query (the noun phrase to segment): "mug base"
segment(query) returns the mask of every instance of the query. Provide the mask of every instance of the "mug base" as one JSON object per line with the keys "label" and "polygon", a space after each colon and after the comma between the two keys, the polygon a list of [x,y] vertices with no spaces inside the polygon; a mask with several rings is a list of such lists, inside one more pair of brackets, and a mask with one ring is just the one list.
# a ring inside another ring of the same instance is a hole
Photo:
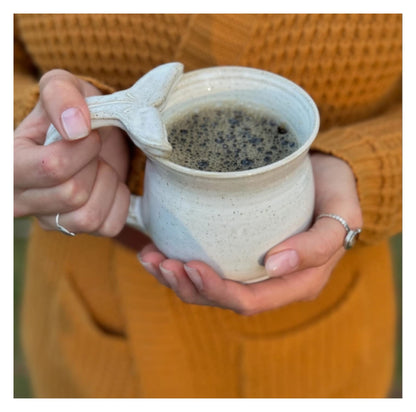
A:
{"label": "mug base", "polygon": [[266,280],[270,278],[268,275],[263,275],[256,278],[246,280],[230,279],[228,280],[232,280],[237,281],[244,284],[251,284],[260,282]]}

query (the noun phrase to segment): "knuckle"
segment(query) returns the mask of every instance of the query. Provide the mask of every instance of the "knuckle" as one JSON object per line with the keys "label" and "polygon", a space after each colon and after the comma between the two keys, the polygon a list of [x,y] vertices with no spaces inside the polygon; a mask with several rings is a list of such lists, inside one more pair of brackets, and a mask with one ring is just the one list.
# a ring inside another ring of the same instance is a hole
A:
{"label": "knuckle", "polygon": [[61,202],[65,204],[68,208],[73,209],[81,208],[80,207],[85,204],[89,197],[89,193],[82,183],[75,179],[71,179],[67,181],[62,185],[61,194]]}
{"label": "knuckle", "polygon": [[319,240],[321,241],[315,243],[314,252],[314,259],[319,266],[325,264],[331,256],[332,252],[331,242],[329,238],[323,238]]}
{"label": "knuckle", "polygon": [[108,237],[114,237],[118,235],[120,233],[124,226],[124,221],[112,219],[106,219],[99,231],[101,235]]}
{"label": "knuckle", "polygon": [[61,183],[67,179],[66,172],[67,166],[70,160],[64,156],[59,155],[56,151],[50,150],[48,154],[43,157],[40,162],[40,171],[42,175],[46,176],[52,180],[52,182],[57,184]]}
{"label": "knuckle", "polygon": [[77,228],[77,231],[84,232],[88,233],[95,232],[99,229],[102,223],[103,217],[101,211],[97,208],[93,208],[85,207],[78,213],[75,219],[75,224]]}
{"label": "knuckle", "polygon": [[237,308],[234,310],[237,314],[248,317],[256,314],[259,313],[259,309],[257,304],[251,299],[247,299],[249,300],[240,301]]}
{"label": "knuckle", "polygon": [[39,85],[42,93],[48,92],[52,92],[58,86],[67,83],[68,79],[71,75],[68,71],[61,69],[53,69],[43,74],[39,81]]}

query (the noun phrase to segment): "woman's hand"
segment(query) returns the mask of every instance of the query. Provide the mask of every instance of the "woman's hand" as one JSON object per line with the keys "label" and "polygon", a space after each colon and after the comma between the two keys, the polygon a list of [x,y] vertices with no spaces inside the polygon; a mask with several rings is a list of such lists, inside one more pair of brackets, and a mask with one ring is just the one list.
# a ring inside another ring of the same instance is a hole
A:
{"label": "woman's hand", "polygon": [[[15,130],[14,145],[14,216],[33,215],[37,217],[42,227],[49,230],[56,230],[55,216],[60,213],[59,223],[68,230],[75,233],[87,232],[105,236],[115,236],[123,227],[127,217],[130,195],[125,182],[128,165],[128,149],[124,134],[121,130],[111,127],[103,128],[99,131],[91,131],[90,114],[84,97],[100,94],[99,90],[90,84],[63,70],[51,70],[40,79],[40,98],[34,109]],[[45,136],[51,122],[64,139],[44,147]]]}
{"label": "woman's hand", "polygon": [[[147,246],[141,251],[139,258],[144,267],[162,283],[170,288],[186,303],[215,306],[231,310],[244,315],[251,315],[283,306],[295,302],[315,299],[323,289],[337,263],[345,252],[343,245],[346,232],[342,225],[334,219],[324,218],[315,221],[308,231],[298,234],[277,245],[266,254],[265,267],[271,279],[252,284],[244,284],[220,278],[209,266],[199,261],[192,261],[185,264],[176,260],[168,259],[152,244]],[[324,213],[332,213],[342,216],[352,228],[362,227],[362,216],[353,173],[348,165],[340,159],[327,155],[316,153],[311,156],[316,187],[315,216]]]}

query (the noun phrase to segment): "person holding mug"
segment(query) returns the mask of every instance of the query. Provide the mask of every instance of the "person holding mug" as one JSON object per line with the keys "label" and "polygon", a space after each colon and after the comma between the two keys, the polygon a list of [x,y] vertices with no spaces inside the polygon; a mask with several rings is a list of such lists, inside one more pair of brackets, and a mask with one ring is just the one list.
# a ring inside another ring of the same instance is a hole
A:
{"label": "person holding mug", "polygon": [[[388,394],[393,368],[395,320],[394,295],[387,238],[401,230],[401,15],[17,15],[15,21],[15,216],[37,216],[31,236],[23,310],[23,343],[36,397],[380,397]],[[142,194],[145,155],[131,145],[125,133],[117,126],[93,130],[86,98],[127,88],[155,66],[172,61],[181,61],[187,70],[224,65],[255,67],[282,75],[302,86],[314,99],[321,115],[321,129],[310,149],[314,181],[314,219],[310,227],[265,250],[264,265],[269,279],[248,284],[221,277],[210,265],[198,260],[183,261],[166,257],[149,238],[126,226],[131,193]],[[51,122],[64,139],[53,144],[43,145]],[[350,250],[357,233],[362,230],[358,244]]]}

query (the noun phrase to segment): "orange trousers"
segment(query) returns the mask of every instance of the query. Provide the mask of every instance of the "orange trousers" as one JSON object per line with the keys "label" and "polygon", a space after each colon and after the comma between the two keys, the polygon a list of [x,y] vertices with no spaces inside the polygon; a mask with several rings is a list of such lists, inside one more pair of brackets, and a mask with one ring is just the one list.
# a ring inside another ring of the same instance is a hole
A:
{"label": "orange trousers", "polygon": [[369,247],[357,247],[347,252],[336,268],[329,282],[319,297],[311,302],[302,302],[251,317],[244,317],[227,310],[184,304],[167,288],[161,285],[140,266],[133,251],[112,240],[83,235],[70,238],[55,232],[44,232],[35,223],[28,252],[28,263],[22,315],[22,340],[36,397],[104,397],[187,398],[210,397],[214,398],[261,397],[271,398],[334,397],[386,397],[393,377],[396,315],[390,257],[387,243]]}

